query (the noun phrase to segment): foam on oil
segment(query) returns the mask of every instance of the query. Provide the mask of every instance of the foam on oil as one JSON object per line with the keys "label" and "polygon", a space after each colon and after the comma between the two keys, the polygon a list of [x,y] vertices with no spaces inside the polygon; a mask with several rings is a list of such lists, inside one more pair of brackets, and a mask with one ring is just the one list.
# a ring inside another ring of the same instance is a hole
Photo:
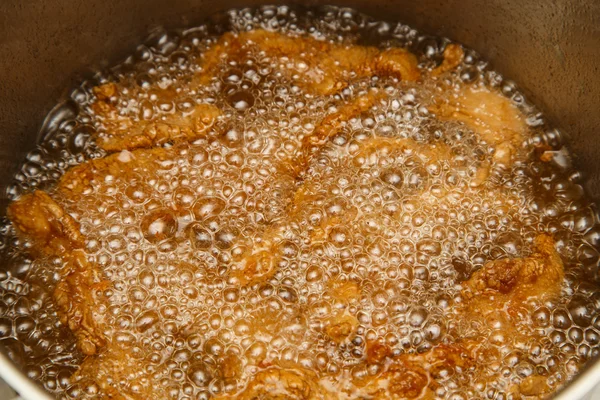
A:
{"label": "foam on oil", "polygon": [[[497,362],[441,378],[434,394],[441,399],[512,398],[511,386],[532,374],[547,376],[553,390],[568,381],[588,359],[597,355],[600,341],[600,293],[596,279],[600,235],[593,203],[585,196],[561,138],[511,84],[469,50],[463,64],[443,81],[422,86],[375,78],[357,81],[333,97],[309,96],[276,72],[280,61],[262,55],[225,66],[208,87],[189,88],[184,82],[202,67],[198,57],[226,30],[242,31],[261,27],[286,32],[307,33],[330,40],[410,47],[426,68],[440,61],[444,40],[422,35],[405,25],[377,22],[348,9],[327,8],[307,13],[283,7],[232,11],[221,21],[182,31],[157,34],[126,61],[73,92],[65,113],[58,111],[42,145],[29,154],[10,192],[14,197],[36,188],[50,189],[68,167],[105,155],[90,139],[98,124],[90,107],[93,85],[113,80],[134,82],[142,89],[121,93],[120,113],[144,121],[200,102],[217,104],[226,114],[215,134],[186,146],[176,145],[160,169],[126,182],[116,177],[85,193],[80,201],[56,197],[81,226],[90,260],[99,265],[112,286],[104,291],[106,336],[127,350],[143,367],[113,384],[115,388],[147,384],[145,378],[158,382],[170,398],[202,399],[240,389],[261,366],[287,362],[306,367],[322,376],[355,377],[376,373],[363,364],[366,342],[381,340],[396,353],[419,352],[466,337],[494,337],[488,344],[501,354]],[[18,240],[8,222],[2,226],[1,249],[6,267],[0,272],[0,340],[13,359],[48,390],[63,398],[94,398],[102,390],[92,381],[71,377],[83,360],[67,327],[60,324],[51,295],[61,267],[60,259],[29,257],[30,243]],[[533,238],[542,232],[551,233],[564,260],[567,277],[561,298],[543,303],[532,301],[521,312],[528,323],[518,328],[527,340],[494,334],[496,327],[467,324],[454,309],[461,301],[459,284],[490,259],[529,254]],[[490,176],[498,191],[471,191],[468,186],[489,149],[474,133],[458,125],[437,121],[423,104],[442,87],[481,83],[498,88],[520,107],[532,132],[528,144],[545,143],[555,153],[551,163],[530,159]],[[370,111],[350,120],[312,161],[301,182],[281,171],[296,156],[300,141],[340,100],[353,98],[375,86],[388,95]],[[275,224],[285,232],[275,277],[257,286],[240,288],[227,274],[247,246],[260,244],[261,238]],[[457,159],[428,164],[405,152],[363,152],[364,144],[373,136],[402,138],[448,146]],[[339,345],[323,332],[326,318],[342,311],[360,321],[355,337]],[[177,103],[166,101],[143,89],[157,86],[185,93]],[[228,376],[219,365],[232,363],[243,372]],[[292,203],[301,184],[305,198],[297,208]],[[153,241],[158,231],[167,238]]]}

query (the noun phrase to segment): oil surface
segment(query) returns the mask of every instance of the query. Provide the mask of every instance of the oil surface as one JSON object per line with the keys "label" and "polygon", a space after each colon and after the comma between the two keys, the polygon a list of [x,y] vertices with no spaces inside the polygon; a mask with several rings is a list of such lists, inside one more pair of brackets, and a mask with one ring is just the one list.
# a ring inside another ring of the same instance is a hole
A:
{"label": "oil surface", "polygon": [[[312,96],[279,71],[283,60],[258,54],[239,63],[224,63],[210,83],[200,88],[186,84],[202,67],[199,57],[226,31],[240,32],[261,28],[343,43],[406,47],[416,54],[423,70],[438,66],[448,41],[419,34],[408,26],[375,21],[351,10],[335,8],[306,12],[283,7],[233,11],[209,24],[176,32],[158,33],[121,64],[76,89],[50,122],[43,143],[29,154],[10,192],[15,198],[34,189],[50,190],[69,167],[106,155],[90,138],[102,126],[93,109],[93,87],[111,81],[128,82],[140,90],[123,91],[118,107],[120,114],[143,122],[201,103],[216,104],[224,113],[211,134],[190,144],[167,146],[161,167],[127,180],[109,176],[75,200],[55,192],[55,199],[80,223],[90,261],[101,266],[105,278],[112,284],[101,293],[106,306],[100,309],[108,337],[139,365],[110,384],[120,393],[140,393],[154,381],[165,398],[206,399],[239,392],[257,373],[275,365],[311,370],[320,384],[338,398],[373,398],[351,385],[366,376],[376,376],[384,366],[365,364],[369,343],[384,343],[395,355],[419,354],[469,338],[480,342],[480,353],[492,354],[491,362],[439,372],[430,396],[442,399],[502,399],[527,397],[513,389],[530,376],[542,376],[553,391],[574,376],[586,361],[598,354],[600,338],[600,292],[596,280],[600,234],[594,205],[585,195],[560,134],[545,123],[543,116],[513,86],[470,50],[455,71],[421,84],[374,77],[356,80],[337,94]],[[60,258],[30,256],[31,243],[18,238],[9,222],[4,221],[0,246],[5,267],[0,272],[0,342],[26,373],[59,398],[94,398],[105,392],[95,381],[74,375],[84,360],[69,329],[60,323],[52,296],[62,266]],[[552,235],[566,267],[561,296],[543,302],[532,298],[519,312],[518,335],[509,335],[502,317],[484,324],[460,313],[462,283],[490,260],[531,255],[535,238],[543,232]],[[523,157],[504,169],[491,171],[485,191],[472,187],[478,170],[491,148],[476,133],[455,122],[439,120],[427,107],[432,97],[477,84],[501,92],[524,114],[529,131],[522,148],[532,154],[542,146],[552,158]],[[369,109],[351,118],[308,162],[302,174],[290,172],[302,141],[328,114],[374,88],[386,94]],[[260,248],[277,235],[277,272],[263,281],[242,287],[230,274],[248,248]],[[399,139],[448,149],[452,156],[424,163],[415,150],[399,152],[380,143]],[[338,341],[328,328],[332,318],[343,316],[357,325],[351,336]],[[154,87],[178,91],[177,101],[169,102],[151,94]],[[369,148],[372,138],[381,138],[378,146]],[[129,160],[132,153],[123,150],[121,160]]]}

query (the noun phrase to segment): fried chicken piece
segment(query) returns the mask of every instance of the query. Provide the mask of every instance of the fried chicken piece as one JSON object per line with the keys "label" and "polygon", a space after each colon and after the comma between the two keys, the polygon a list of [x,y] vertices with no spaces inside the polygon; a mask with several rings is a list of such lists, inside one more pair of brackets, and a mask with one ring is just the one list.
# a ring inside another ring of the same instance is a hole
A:
{"label": "fried chicken piece", "polygon": [[102,331],[102,318],[98,313],[99,301],[96,296],[95,291],[108,288],[108,282],[102,280],[101,275],[95,266],[88,262],[84,250],[77,250],[65,257],[65,267],[61,273],[63,277],[56,287],[53,295],[61,314],[61,322],[69,327],[77,337],[78,348],[86,355],[96,354],[107,342]]}
{"label": "fried chicken piece", "polygon": [[[281,257],[281,250],[280,245],[283,241],[287,224],[277,223],[266,229],[263,235],[249,244],[237,263],[237,267],[229,275],[238,280],[239,284],[243,286],[250,285],[270,279],[277,271],[277,264]],[[306,169],[311,157],[328,139],[339,131],[344,122],[356,116],[372,107],[381,96],[374,91],[365,96],[360,97],[347,104],[342,105],[337,111],[323,119],[321,123],[317,125],[311,134],[305,137],[297,159],[290,160],[284,165],[279,167],[283,174],[291,174],[295,179]],[[290,207],[289,220],[294,221],[301,218],[302,214],[295,211],[303,209],[303,205],[311,203],[314,199],[306,195],[306,184],[298,187],[295,192]],[[320,236],[327,233],[327,229],[338,221],[338,217],[328,217],[322,223],[320,234],[314,231],[313,240],[319,240]]]}
{"label": "fried chicken piece", "polygon": [[[523,321],[521,311],[530,299],[543,300],[551,299],[559,295],[564,278],[564,267],[553,240],[549,235],[541,234],[534,241],[535,248],[530,256],[521,258],[501,259],[489,262],[481,269],[472,274],[471,278],[463,283],[462,294],[465,302],[457,309],[466,321],[480,321],[486,326],[495,326],[494,342],[502,343],[504,337],[514,340],[515,338],[530,339],[519,326]],[[531,375],[508,389],[516,396],[525,395],[540,398],[551,390],[546,377],[538,375]],[[498,360],[503,355],[490,351],[486,354],[480,353],[489,362]],[[481,336],[475,340],[481,344],[488,340],[488,336]]]}
{"label": "fried chicken piece", "polygon": [[523,142],[527,129],[524,116],[510,100],[485,88],[479,88],[465,87],[455,94],[450,94],[440,103],[430,108],[440,119],[448,121],[455,121],[463,123],[477,134],[483,140],[495,148],[493,159],[496,163],[506,166],[510,166],[517,151]]}
{"label": "fried chicken piece", "polygon": [[283,250],[280,245],[284,242],[285,226],[282,224],[276,224],[266,229],[264,233],[256,242],[248,244],[247,249],[243,253],[237,263],[237,267],[231,272],[230,276],[236,279],[241,286],[253,285],[259,282],[267,281],[276,274],[279,260],[281,259]]}
{"label": "fried chicken piece", "polygon": [[[290,226],[302,220],[305,216],[305,206],[314,199],[310,196],[304,196],[304,191],[301,186],[296,192],[292,201],[288,208],[287,218],[286,222],[277,222],[266,228],[262,234],[246,243],[246,249],[236,263],[235,269],[229,275],[235,278],[241,286],[245,286],[267,281],[277,273],[283,255],[286,236]],[[340,218],[335,216],[325,216],[319,227],[313,230],[310,237],[311,243],[322,241],[334,226],[340,222]]]}
{"label": "fried chicken piece", "polygon": [[[189,142],[204,137],[212,129],[222,112],[215,106],[210,104],[197,104],[191,111],[183,112],[178,110],[171,114],[157,117],[152,120],[137,120],[128,116],[121,115],[114,104],[119,95],[119,86],[112,82],[93,88],[98,100],[92,105],[97,120],[100,124],[96,138],[96,143],[103,149],[110,152],[140,148],[147,148],[161,145],[166,143]],[[161,98],[176,99],[176,94],[168,90],[158,90],[157,95]]]}
{"label": "fried chicken piece", "polygon": [[94,383],[101,389],[98,395],[99,399],[125,400],[138,399],[165,398],[164,387],[154,378],[152,374],[145,370],[142,360],[132,356],[131,352],[113,343],[108,346],[104,351],[93,357],[86,358],[75,374],[71,377],[71,381],[83,385]]}
{"label": "fried chicken piece", "polygon": [[[290,227],[296,223],[300,223],[306,216],[306,207],[316,200],[315,196],[307,193],[310,182],[304,182],[296,191],[291,202],[287,208],[286,220],[282,222],[277,222],[267,227],[261,235],[245,243],[246,249],[236,262],[236,266],[230,274],[243,286],[264,282],[273,277],[279,269],[279,263],[283,256],[285,239],[291,231]],[[319,226],[312,230],[310,236],[310,242],[314,243],[324,240],[334,227],[343,222],[342,217],[334,215],[325,215]],[[347,215],[352,211],[343,210]]]}
{"label": "fried chicken piece", "polygon": [[355,316],[345,311],[339,312],[330,317],[325,320],[325,332],[330,339],[334,341],[338,345],[352,338],[355,334],[359,326],[359,321]]}
{"label": "fried chicken piece", "polygon": [[377,136],[368,139],[361,143],[358,151],[354,154],[354,158],[364,167],[373,165],[374,159],[378,154],[382,154],[386,155],[399,153],[409,155],[414,155],[418,157],[425,163],[441,162],[444,161],[448,162],[452,160],[453,154],[449,146],[443,143],[421,143],[409,138],[405,138],[383,137]]}
{"label": "fried chicken piece", "polygon": [[[303,219],[307,206],[319,200],[312,192],[310,179],[296,189],[287,214],[287,222],[275,224],[265,230],[264,234],[257,239],[247,244],[247,249],[238,261],[237,266],[230,275],[236,278],[242,286],[254,284],[258,282],[270,279],[278,271],[278,263],[281,258],[281,250],[277,244],[282,242],[288,226]],[[453,154],[450,148],[443,143],[429,144],[416,142],[412,139],[406,139],[382,137],[375,137],[364,141],[353,157],[360,162],[361,166],[367,167],[373,164],[378,154],[385,154],[402,153],[419,157],[426,165],[437,162],[450,162]],[[323,123],[316,127],[315,131],[321,132],[308,137],[307,142],[320,146],[328,136],[335,134],[344,121],[363,111],[376,97],[372,97],[367,100],[358,99],[357,104],[352,103],[333,114],[331,119],[325,119]],[[324,215],[319,225],[311,231],[310,242],[314,243],[325,240],[336,226],[341,226],[356,210],[352,207],[341,211],[339,215]],[[304,160],[310,159],[310,154],[301,159],[298,165],[302,169],[306,168]],[[298,174],[298,169],[290,173]]]}
{"label": "fried chicken piece", "polygon": [[384,97],[384,94],[374,91],[370,91],[367,95],[361,96],[343,104],[333,113],[326,116],[316,127],[311,133],[303,138],[302,147],[309,149],[321,147],[328,139],[336,135],[341,129],[344,123],[353,118],[360,116],[360,114],[370,109],[378,101]]}
{"label": "fried chicken piece", "polygon": [[338,301],[344,302],[351,303],[359,299],[361,294],[359,284],[353,281],[349,281],[343,282],[336,279],[332,279],[327,282],[327,292],[330,296]]}
{"label": "fried chicken piece", "polygon": [[38,190],[30,194],[25,195],[9,205],[7,212],[8,217],[13,223],[18,232],[34,242],[33,249],[45,255],[61,255],[78,248],[82,248],[84,241],[79,229],[78,223],[69,215],[45,192]]}
{"label": "fried chicken piece", "polygon": [[436,380],[444,377],[442,371],[452,369],[460,373],[474,365],[476,358],[476,349],[472,344],[467,342],[458,344],[444,344],[424,353],[418,354],[403,354],[395,356],[389,347],[379,342],[368,342],[367,347],[367,356],[365,361],[372,366],[376,364],[380,366],[379,372],[374,375],[370,375],[357,379],[353,379],[352,385],[343,386],[338,382],[327,381],[325,387],[330,387],[330,392],[339,393],[371,399],[397,399],[434,398],[433,388],[436,384]]}
{"label": "fried chicken piece", "polygon": [[407,81],[415,81],[421,77],[416,56],[404,49],[390,49],[382,51],[374,47],[334,44],[309,37],[294,37],[279,33],[262,30],[255,30],[235,34],[226,32],[213,47],[203,54],[203,69],[196,81],[200,84],[207,84],[216,75],[221,64],[226,60],[240,60],[250,53],[261,52],[268,57],[281,59],[285,73],[307,91],[322,95],[334,94],[347,86],[350,80],[368,77],[375,75],[388,76]]}
{"label": "fried chicken piece", "polygon": [[442,62],[439,66],[432,70],[431,75],[434,76],[438,76],[457,67],[463,61],[464,57],[464,52],[461,45],[456,44],[452,43],[447,45],[443,52],[444,58]]}
{"label": "fried chicken piece", "polygon": [[64,262],[64,266],[61,274],[63,278],[58,282],[53,295],[60,312],[61,321],[71,329],[77,338],[78,347],[84,354],[89,355],[95,354],[106,342],[101,329],[101,318],[97,315],[98,300],[95,296],[95,291],[104,287],[105,283],[101,280],[99,272],[88,261],[83,251],[84,239],[80,232],[78,223],[69,215],[46,192],[36,191],[18,199],[8,207],[8,215],[20,234],[31,239],[34,243],[34,249],[44,255],[49,256],[61,256]]}
{"label": "fried chicken piece", "polygon": [[549,236],[542,234],[535,239],[535,249],[533,254],[527,257],[510,259],[501,259],[489,262],[481,269],[475,272],[468,281],[464,283],[463,295],[467,301],[469,308],[483,314],[502,309],[507,305],[517,306],[524,303],[531,298],[541,299],[557,296],[560,292],[564,277],[564,268],[563,263],[555,248],[554,240]]}
{"label": "fried chicken piece", "polygon": [[414,55],[405,49],[399,48],[392,48],[380,52],[375,59],[371,68],[374,75],[395,77],[407,81],[417,81],[420,77],[420,71],[418,68],[418,61],[415,55]]}
{"label": "fried chicken piece", "polygon": [[96,187],[105,184],[106,178],[110,176],[123,181],[131,181],[144,173],[151,174],[157,169],[161,169],[171,164],[175,155],[179,148],[156,148],[152,149],[141,149],[130,152],[126,150],[97,159],[93,159],[69,169],[61,178],[56,189],[63,195],[71,199],[76,199]]}
{"label": "fried chicken piece", "polygon": [[[107,179],[125,182],[139,181],[144,182],[156,176],[156,170],[172,168],[174,161],[186,145],[167,148],[139,149],[130,152],[125,150],[120,153],[112,154],[100,159],[95,159],[79,165],[68,170],[59,182],[57,188],[59,193],[72,200],[77,200],[87,193],[91,193],[94,188],[103,187]],[[233,271],[231,275],[238,279],[242,286],[253,284],[257,282],[267,280],[277,272],[277,263],[283,250],[281,247],[283,240],[284,227],[276,224],[266,230],[259,244],[249,244],[237,263],[238,268]],[[176,225],[174,218],[170,213],[162,213],[157,209],[153,214],[149,214],[142,222],[143,227],[151,224],[156,218],[165,217],[160,220],[164,222],[172,221],[174,224],[163,224],[172,231]],[[160,231],[152,236],[144,236],[149,240],[155,242],[166,238]],[[202,205],[197,204],[193,210],[197,218],[204,218],[202,210],[196,209]],[[197,225],[189,225],[191,229]],[[217,211],[213,209],[212,214]]]}
{"label": "fried chicken piece", "polygon": [[246,400],[266,399],[271,400],[332,400],[335,398],[328,394],[319,384],[314,373],[305,369],[301,368],[294,369],[290,368],[271,367],[257,373],[252,378],[244,390],[236,395],[227,395],[215,397],[221,400],[229,399]]}

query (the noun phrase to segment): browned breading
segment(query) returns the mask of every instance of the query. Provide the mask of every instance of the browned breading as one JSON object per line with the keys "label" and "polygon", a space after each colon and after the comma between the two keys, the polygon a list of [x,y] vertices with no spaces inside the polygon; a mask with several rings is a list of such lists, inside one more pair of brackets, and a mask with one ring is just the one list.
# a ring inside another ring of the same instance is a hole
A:
{"label": "browned breading", "polygon": [[334,44],[309,37],[294,37],[279,33],[262,30],[255,30],[236,34],[228,33],[222,36],[213,47],[203,55],[203,69],[197,79],[198,84],[207,84],[215,75],[222,62],[226,60],[240,60],[251,52],[261,52],[269,57],[285,59],[283,71],[305,90],[316,94],[327,95],[335,93],[347,86],[350,80],[376,75],[389,76],[408,81],[415,81],[421,77],[416,56],[404,49],[390,49],[382,51],[376,48],[354,45]]}
{"label": "browned breading", "polygon": [[380,365],[380,372],[374,375],[370,375],[355,381],[356,387],[355,392],[364,398],[375,399],[412,399],[419,398],[424,399],[435,398],[433,389],[440,370],[448,370],[461,371],[475,364],[476,352],[471,343],[444,345],[440,345],[427,352],[419,354],[410,354],[406,353],[395,356],[387,346],[378,342],[370,342],[367,348],[367,362],[371,365],[376,364]]}
{"label": "browned breading", "polygon": [[325,332],[330,339],[339,344],[352,339],[353,335],[355,335],[359,325],[359,322],[357,318],[349,313],[340,311],[331,316],[324,322],[325,326]]}
{"label": "browned breading", "polygon": [[31,239],[34,243],[33,249],[45,255],[62,255],[69,251],[83,247],[84,239],[80,232],[78,223],[59,206],[47,193],[38,190],[30,194],[25,195],[9,205],[7,213],[17,230],[22,234]]}
{"label": "browned breading", "polygon": [[314,373],[302,368],[293,369],[289,368],[272,367],[259,372],[251,378],[250,382],[243,391],[234,395],[229,395],[219,396],[215,399],[221,399],[254,400],[258,399],[281,400],[332,400],[335,398],[320,387],[317,379]]}
{"label": "browned breading", "polygon": [[527,129],[524,116],[509,99],[485,88],[479,88],[465,87],[457,93],[450,93],[444,97],[438,98],[436,104],[429,108],[442,120],[461,122],[476,133],[483,140],[495,148],[493,159],[495,163],[510,166],[524,139]]}
{"label": "browned breading", "polygon": [[153,175],[155,170],[161,167],[161,162],[169,163],[180,148],[167,148],[141,149],[112,154],[102,158],[90,160],[74,167],[68,170],[61,178],[58,184],[57,188],[60,193],[70,199],[75,199],[95,187],[97,187],[105,184],[105,178],[109,175],[113,177],[124,181],[128,181],[144,175]]}
{"label": "browned breading", "polygon": [[[149,120],[137,120],[128,116],[121,115],[111,99],[119,96],[119,86],[113,82],[93,88],[98,100],[92,105],[99,127],[95,142],[103,149],[110,152],[140,148],[147,148],[161,145],[166,143],[189,142],[205,136],[215,124],[221,112],[216,106],[209,104],[198,104],[189,111],[185,112],[177,111],[171,114]],[[161,90],[156,92],[158,97],[176,98],[176,94],[166,90]]]}
{"label": "browned breading", "polygon": [[547,235],[540,235],[535,240],[535,251],[529,257],[501,259],[489,262],[481,269],[475,272],[471,278],[464,283],[463,294],[467,300],[470,308],[484,314],[504,308],[506,304],[517,306],[531,298],[553,297],[559,294],[564,280],[564,267],[561,259],[555,248],[553,239]]}
{"label": "browned breading", "polygon": [[340,106],[337,111],[326,116],[316,127],[311,133],[303,138],[303,148],[310,149],[314,147],[322,146],[326,140],[339,133],[343,124],[353,118],[360,116],[360,114],[370,109],[376,102],[384,97],[384,94],[374,91],[362,96],[360,96]]}
{"label": "browned breading", "polygon": [[105,344],[105,339],[101,329],[101,319],[97,313],[99,303],[95,293],[96,289],[101,289],[104,285],[96,268],[88,261],[83,251],[84,239],[75,220],[63,210],[64,209],[46,193],[39,190],[18,199],[9,206],[8,215],[20,233],[34,242],[34,249],[43,255],[60,256],[64,262],[61,279],[55,288],[54,297],[61,314],[61,319],[74,333],[77,338],[78,346],[83,353],[88,355],[95,354],[99,348]]}
{"label": "browned breading", "polygon": [[464,52],[461,46],[457,44],[451,43],[453,44],[448,44],[444,50],[444,58],[442,62],[439,66],[432,70],[431,75],[434,76],[438,76],[446,72],[455,69],[463,61],[464,57]]}
{"label": "browned breading", "polygon": [[[116,199],[125,200],[123,209],[110,203],[118,212],[134,207],[131,229],[149,249],[176,236],[175,251],[160,259],[160,269],[167,271],[194,251],[197,271],[204,284],[218,286],[233,294],[225,299],[236,305],[234,334],[245,340],[232,347],[227,335],[209,337],[224,342],[207,358],[211,346],[204,342],[196,354],[182,357],[180,376],[204,386],[216,378],[231,393],[217,395],[216,399],[336,399],[344,396],[368,399],[434,398],[437,382],[451,369],[458,373],[475,366],[487,337],[460,340],[449,345],[447,335],[427,352],[399,354],[383,340],[373,341],[359,312],[370,294],[371,277],[388,267],[387,253],[374,248],[370,261],[381,262],[381,267],[337,280],[346,266],[342,244],[351,243],[353,251],[369,250],[386,228],[408,214],[402,206],[386,212],[365,202],[364,210],[339,188],[360,192],[369,185],[386,188],[390,201],[403,205],[420,202],[431,210],[484,192],[502,208],[516,195],[485,186],[493,164],[511,165],[527,130],[524,118],[509,100],[490,90],[469,88],[435,100],[430,108],[440,119],[464,124],[495,149],[495,155],[471,163],[479,167],[464,194],[442,187],[433,192],[430,174],[408,188],[403,173],[440,166],[439,171],[462,167],[449,138],[420,140],[364,134],[346,147],[328,147],[326,142],[343,132],[349,121],[372,111],[388,94],[375,90],[342,102],[308,134],[286,143],[286,150],[267,162],[253,156],[245,168],[263,168],[257,187],[248,184],[251,202],[227,203],[241,184],[233,181],[238,163],[220,164],[212,187],[211,169],[204,175],[195,170],[188,177],[203,182],[196,186],[177,182],[172,187],[188,189],[186,203],[177,203],[168,191],[157,201],[136,201],[137,192],[126,191],[139,183],[142,198],[165,180],[183,178],[178,162],[195,150],[204,152],[202,163],[222,158],[215,150],[212,154],[189,142],[206,136],[221,118],[221,110],[211,104],[198,104],[187,112],[175,111],[139,121],[119,108],[124,83],[106,83],[93,89],[96,99],[92,106],[99,129],[96,141],[103,150],[116,153],[69,168],[57,184],[56,200],[41,190],[22,197],[9,206],[8,214],[19,234],[33,241],[33,249],[42,255],[61,257],[65,265],[53,295],[63,321],[75,334],[79,349],[88,356],[75,376],[82,383],[90,380],[100,388],[100,398],[125,399],[167,398],[166,376],[144,363],[153,351],[168,360],[168,349],[144,348],[144,339],[134,352],[126,343],[104,335],[120,331],[104,320],[99,292],[109,287],[99,266],[87,260],[84,250],[86,240],[74,218],[65,211],[89,207],[102,214],[100,192],[114,190]],[[243,61],[250,53],[279,63],[277,74],[300,87],[307,98],[337,94],[354,80],[378,76],[413,82],[422,78],[416,57],[407,50],[341,44],[261,30],[225,34],[201,56],[202,68],[191,85],[208,85],[228,61]],[[549,235],[538,236],[531,256],[491,261],[463,283],[462,304],[453,309],[465,320],[495,316],[499,311],[519,307],[529,300],[553,298],[560,292],[565,269]],[[363,359],[369,374],[353,376],[340,386],[332,380],[353,372],[344,366],[336,376],[320,375],[287,361],[266,346],[252,355],[250,340],[285,339],[285,345],[296,351],[307,339],[346,351],[359,344],[356,336],[368,338]],[[195,301],[193,312],[181,305],[183,317],[167,329],[179,340],[207,333],[206,315],[196,311],[205,294],[189,287]],[[314,282],[310,300],[288,292],[281,304],[267,293],[283,290],[301,277],[308,265],[320,270],[326,281]],[[131,317],[131,334],[139,338],[160,337],[160,310],[145,309]],[[457,67],[465,58],[461,45],[447,45],[442,63],[430,73],[437,77]],[[287,211],[271,219],[260,214],[271,204],[267,196],[274,182],[285,187],[281,209]],[[543,377],[534,376],[524,379],[516,390],[523,395],[541,395],[549,390]],[[307,315],[307,308],[317,292],[335,304],[328,314]],[[298,256],[298,243],[335,254],[323,263]],[[310,182],[316,154],[330,155],[338,163]],[[362,174],[359,189],[349,177],[335,188],[326,174],[347,167],[354,177]],[[157,98],[176,102],[179,95],[174,89],[149,88]],[[270,300],[242,315],[241,301],[261,301],[256,293]],[[161,273],[161,286],[176,293],[169,276]],[[227,230],[230,217],[237,224],[235,235]],[[321,207],[312,219],[307,218],[314,203]],[[221,230],[227,237],[213,247]],[[223,143],[211,140],[211,152]],[[396,259],[392,268],[411,261]],[[224,199],[213,194],[225,187]],[[252,373],[244,389],[238,385]],[[376,165],[371,176],[363,172]],[[235,149],[221,148],[227,156]],[[142,268],[153,269],[144,259]],[[511,330],[516,321],[507,322]],[[367,216],[370,229],[364,227]]]}

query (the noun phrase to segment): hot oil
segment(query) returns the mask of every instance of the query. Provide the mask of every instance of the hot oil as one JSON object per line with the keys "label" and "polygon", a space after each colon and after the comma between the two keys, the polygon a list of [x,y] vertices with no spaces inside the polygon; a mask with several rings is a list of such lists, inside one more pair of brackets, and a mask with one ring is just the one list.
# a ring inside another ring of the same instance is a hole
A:
{"label": "hot oil", "polygon": [[[442,399],[517,398],[513,387],[530,375],[542,375],[553,391],[575,375],[587,360],[597,355],[600,332],[596,278],[598,234],[594,205],[584,194],[561,137],[509,82],[493,71],[475,53],[468,50],[464,61],[452,74],[421,84],[398,82],[390,78],[360,79],[331,97],[310,95],[279,72],[282,61],[259,53],[240,62],[223,65],[209,85],[198,87],[187,83],[201,67],[199,54],[212,46],[221,32],[262,28],[342,42],[407,47],[414,51],[425,69],[440,63],[445,40],[421,35],[405,25],[377,22],[347,9],[329,8],[307,13],[283,7],[233,11],[222,21],[179,32],[159,33],[123,63],[74,91],[69,102],[58,109],[41,146],[29,155],[10,192],[15,197],[36,188],[50,189],[68,167],[106,155],[90,139],[99,123],[92,110],[93,86],[111,81],[135,83],[120,97],[119,112],[136,120],[149,120],[202,103],[216,104],[225,114],[208,137],[187,145],[167,145],[161,167],[125,181],[111,176],[77,200],[55,193],[55,198],[80,223],[90,261],[100,266],[110,286],[101,293],[105,304],[100,309],[108,339],[138,365],[105,381],[118,392],[143,393],[146,387],[169,398],[201,399],[239,391],[258,370],[274,365],[304,367],[339,395],[341,385],[379,372],[383,365],[366,366],[367,343],[384,343],[394,354],[425,353],[438,346],[471,338],[484,338],[482,346],[496,361],[463,370],[442,372],[432,395]],[[84,360],[69,329],[59,322],[52,295],[63,262],[57,259],[30,256],[31,243],[18,239],[9,223],[3,225],[2,250],[7,268],[0,273],[0,337],[10,354],[27,373],[60,398],[94,398],[108,389],[92,379],[72,375]],[[466,318],[456,310],[463,301],[460,285],[489,260],[530,255],[534,238],[544,231],[551,234],[565,263],[566,277],[560,298],[543,302],[532,299],[520,312],[519,336],[502,335],[502,321],[485,325]],[[534,156],[521,159],[506,170],[492,170],[488,179],[493,190],[475,190],[470,184],[491,148],[474,133],[458,123],[438,121],[427,108],[429,99],[447,90],[480,84],[495,88],[514,101],[527,118],[530,133],[524,146],[530,153],[543,144],[553,157],[544,163]],[[302,137],[310,134],[322,119],[342,104],[374,88],[387,95],[372,108],[349,120],[308,162],[302,173],[293,173]],[[249,249],[269,242],[270,235],[277,235],[277,269],[270,278],[243,288],[230,274]],[[404,139],[451,150],[452,158],[425,163],[412,150],[401,152],[368,146],[373,138]],[[343,315],[358,324],[354,334],[337,343],[326,329],[332,316]],[[179,92],[176,102],[151,94],[157,88]],[[123,151],[119,160],[131,162],[132,153]],[[363,393],[358,389],[346,392],[351,399]]]}

